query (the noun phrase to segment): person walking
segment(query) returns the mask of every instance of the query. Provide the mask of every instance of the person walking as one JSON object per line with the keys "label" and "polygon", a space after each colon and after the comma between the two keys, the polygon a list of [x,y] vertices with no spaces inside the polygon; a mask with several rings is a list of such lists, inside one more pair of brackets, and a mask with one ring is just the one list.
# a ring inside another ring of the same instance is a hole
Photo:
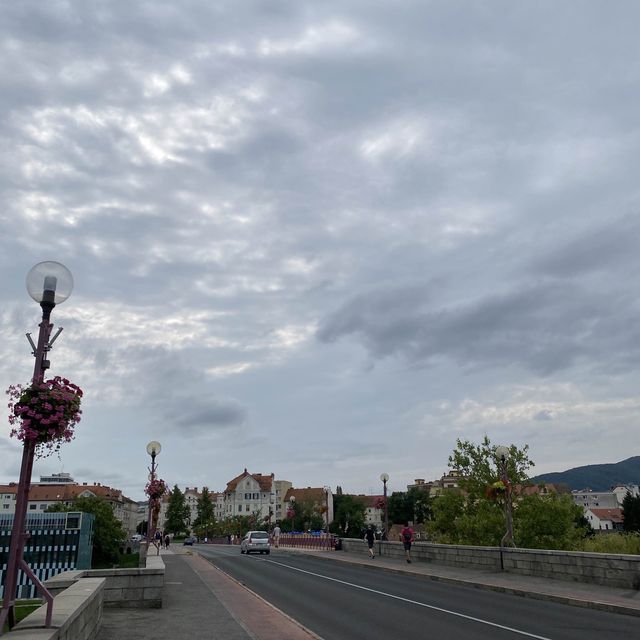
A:
{"label": "person walking", "polygon": [[279,541],[281,533],[281,530],[278,524],[274,527],[272,534],[273,533],[274,544],[275,548],[279,548]]}
{"label": "person walking", "polygon": [[374,549],[373,549],[375,538],[375,533],[371,524],[370,523],[365,533],[364,540],[367,544],[370,558],[374,560],[375,556]]}
{"label": "person walking", "polygon": [[171,541],[170,537],[171,536],[167,533],[164,538],[164,541],[165,549],[169,550],[170,541]]}
{"label": "person walking", "polygon": [[414,541],[414,533],[408,522],[407,522],[402,530],[400,535],[400,539],[403,545],[405,552],[406,563],[411,563],[411,556],[410,554],[412,542]]}

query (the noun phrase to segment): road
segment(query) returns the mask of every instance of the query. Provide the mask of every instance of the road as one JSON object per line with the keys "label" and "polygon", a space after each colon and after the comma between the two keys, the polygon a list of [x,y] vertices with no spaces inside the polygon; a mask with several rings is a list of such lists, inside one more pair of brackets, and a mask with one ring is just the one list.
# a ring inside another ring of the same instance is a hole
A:
{"label": "road", "polygon": [[447,584],[383,570],[359,567],[274,549],[270,556],[256,555],[241,555],[238,547],[197,545],[197,550],[202,556],[325,640],[387,640],[391,638],[486,639],[496,640],[522,638],[536,638],[544,640],[578,640],[638,637],[638,620],[634,617],[536,600],[478,589]]}

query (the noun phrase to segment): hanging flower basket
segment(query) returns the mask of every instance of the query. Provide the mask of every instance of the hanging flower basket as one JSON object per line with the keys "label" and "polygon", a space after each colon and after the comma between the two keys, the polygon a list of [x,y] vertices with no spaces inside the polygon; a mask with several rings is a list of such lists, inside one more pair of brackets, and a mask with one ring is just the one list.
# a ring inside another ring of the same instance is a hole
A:
{"label": "hanging flower basket", "polygon": [[9,434],[24,442],[33,441],[36,445],[36,457],[45,457],[58,450],[63,442],[70,442],[74,436],[74,427],[80,422],[82,413],[80,409],[83,393],[80,388],[65,378],[55,377],[48,380],[28,385],[11,385],[6,392],[10,399],[8,406],[10,412],[9,421],[12,426],[16,425]]}
{"label": "hanging flower basket", "polygon": [[383,510],[385,508],[386,502],[384,497],[380,497],[375,500],[374,507],[379,510]]}
{"label": "hanging flower basket", "polygon": [[503,481],[498,481],[490,485],[486,488],[485,492],[488,498],[492,500],[496,500],[501,497],[506,493],[506,487]]}
{"label": "hanging flower basket", "polygon": [[167,493],[167,486],[163,479],[154,479],[147,484],[145,488],[145,492],[147,496],[153,500],[158,500]]}

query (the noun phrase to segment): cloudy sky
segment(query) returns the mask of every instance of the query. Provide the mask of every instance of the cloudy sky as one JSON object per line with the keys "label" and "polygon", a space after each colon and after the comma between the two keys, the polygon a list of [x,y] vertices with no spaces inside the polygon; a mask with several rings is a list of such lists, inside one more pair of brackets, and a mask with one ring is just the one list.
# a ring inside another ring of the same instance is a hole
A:
{"label": "cloudy sky", "polygon": [[[380,492],[380,472],[390,473],[390,490],[402,490],[412,479],[441,477],[457,438],[529,446],[538,473],[625,459],[640,452],[639,152],[640,148],[640,8],[636,2],[428,2],[423,0],[199,1],[5,1],[0,2],[0,265],[1,269],[0,384],[27,382],[34,366],[24,332],[37,332],[40,308],[25,294],[25,274],[44,259],[63,262],[75,276],[74,294],[51,317],[64,330],[51,353],[51,375],[65,375],[85,389],[84,415],[75,440],[55,456],[35,462],[34,474],[65,471],[80,481],[107,483],[141,500],[147,474],[146,442],[160,440],[159,474],[172,484],[220,489],[245,467],[305,486],[338,485],[352,492]],[[18,480],[21,447],[9,435],[6,403],[1,403],[0,482]]]}

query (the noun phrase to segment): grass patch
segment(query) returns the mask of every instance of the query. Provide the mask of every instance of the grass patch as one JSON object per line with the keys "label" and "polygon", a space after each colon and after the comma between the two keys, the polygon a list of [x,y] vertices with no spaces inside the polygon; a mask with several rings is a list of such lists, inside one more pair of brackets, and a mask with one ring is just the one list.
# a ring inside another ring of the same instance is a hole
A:
{"label": "grass patch", "polygon": [[[14,613],[16,621],[16,624],[22,620],[42,605],[44,601],[37,599],[30,600],[17,600],[15,604]],[[3,630],[4,633],[9,631],[8,625],[5,623]]]}
{"label": "grass patch", "polygon": [[92,569],[101,569],[124,568],[138,568],[139,564],[139,553],[131,554],[121,554],[116,562],[106,563],[96,563],[92,564]]}

